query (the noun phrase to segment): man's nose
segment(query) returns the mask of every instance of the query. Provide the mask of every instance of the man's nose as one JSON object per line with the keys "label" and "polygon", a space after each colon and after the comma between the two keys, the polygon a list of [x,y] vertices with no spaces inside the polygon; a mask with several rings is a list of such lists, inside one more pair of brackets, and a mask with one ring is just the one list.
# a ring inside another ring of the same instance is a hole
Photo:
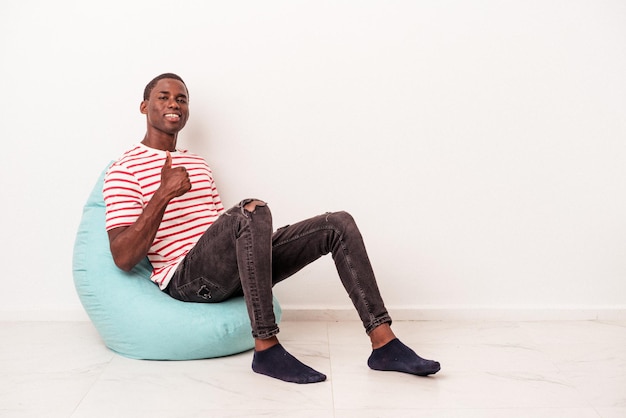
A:
{"label": "man's nose", "polygon": [[173,98],[175,99],[169,101],[168,106],[170,108],[179,108],[179,104],[177,100],[177,99]]}

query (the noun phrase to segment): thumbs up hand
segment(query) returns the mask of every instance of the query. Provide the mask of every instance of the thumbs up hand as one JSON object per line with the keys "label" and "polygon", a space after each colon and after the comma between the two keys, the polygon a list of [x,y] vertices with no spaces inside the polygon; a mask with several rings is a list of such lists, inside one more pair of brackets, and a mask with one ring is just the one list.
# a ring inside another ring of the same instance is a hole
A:
{"label": "thumbs up hand", "polygon": [[183,167],[178,167],[172,168],[172,158],[170,152],[166,150],[166,157],[165,162],[161,170],[161,183],[160,187],[167,197],[168,195],[171,199],[175,197],[181,196],[191,189],[191,184],[187,170]]}

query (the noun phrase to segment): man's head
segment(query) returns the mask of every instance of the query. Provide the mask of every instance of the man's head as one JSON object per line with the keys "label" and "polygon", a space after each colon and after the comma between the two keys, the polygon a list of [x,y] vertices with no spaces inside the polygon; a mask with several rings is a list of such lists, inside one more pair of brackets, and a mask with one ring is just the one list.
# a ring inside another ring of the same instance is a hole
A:
{"label": "man's head", "polygon": [[165,73],[156,77],[148,83],[144,91],[144,99],[141,103],[140,107],[140,111],[147,116],[148,128],[148,134],[152,131],[155,133],[160,132],[169,135],[176,135],[185,125],[189,117],[188,98],[188,93],[187,88],[182,78],[175,74],[169,73]]}
{"label": "man's head", "polygon": [[160,75],[159,75],[150,81],[145,87],[143,96],[143,100],[148,100],[151,92],[157,84],[159,80],[166,79],[173,79],[177,80],[181,82],[186,86],[182,78],[174,73],[165,73]]}

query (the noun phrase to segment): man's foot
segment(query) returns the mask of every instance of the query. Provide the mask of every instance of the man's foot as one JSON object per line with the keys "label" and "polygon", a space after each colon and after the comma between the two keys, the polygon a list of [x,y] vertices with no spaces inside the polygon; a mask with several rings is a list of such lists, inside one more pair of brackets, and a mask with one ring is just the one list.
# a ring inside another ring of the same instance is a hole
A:
{"label": "man's foot", "polygon": [[320,373],[301,362],[285,350],[279,343],[270,348],[260,351],[255,351],[252,364],[252,368],[254,372],[266,375],[283,381],[303,384],[320,382],[326,380],[326,375]]}
{"label": "man's foot", "polygon": [[372,369],[376,370],[404,372],[420,376],[425,376],[436,373],[440,370],[440,363],[436,361],[424,359],[419,356],[410,348],[405,345],[396,338],[380,348],[374,349],[368,360],[368,366]]}

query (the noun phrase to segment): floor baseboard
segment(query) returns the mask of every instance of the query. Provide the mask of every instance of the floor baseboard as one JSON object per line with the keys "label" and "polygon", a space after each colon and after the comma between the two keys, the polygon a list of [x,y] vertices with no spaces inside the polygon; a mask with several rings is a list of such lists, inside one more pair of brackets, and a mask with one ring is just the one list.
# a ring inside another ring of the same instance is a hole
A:
{"label": "floor baseboard", "polygon": [[[406,320],[414,320],[435,321],[439,320],[454,321],[472,320],[497,321],[590,320],[619,321],[626,320],[626,305],[621,305],[603,306],[562,306],[540,307],[495,307],[473,306],[433,306],[411,307],[389,307],[389,311],[393,319],[397,321]],[[281,304],[283,320],[294,321],[359,321],[356,311],[349,307],[339,307],[329,308],[296,306]],[[4,311],[0,310],[0,321],[90,321],[84,310],[44,310]]]}
{"label": "floor baseboard", "polygon": [[[626,304],[617,306],[592,306],[544,307],[461,307],[457,306],[405,307],[390,307],[389,311],[393,319],[397,321],[404,320],[449,320],[520,321],[565,320],[602,320],[609,321],[626,320]],[[355,310],[350,308],[341,308],[331,309],[295,307],[282,305],[284,320],[297,321],[336,321],[359,320]]]}

